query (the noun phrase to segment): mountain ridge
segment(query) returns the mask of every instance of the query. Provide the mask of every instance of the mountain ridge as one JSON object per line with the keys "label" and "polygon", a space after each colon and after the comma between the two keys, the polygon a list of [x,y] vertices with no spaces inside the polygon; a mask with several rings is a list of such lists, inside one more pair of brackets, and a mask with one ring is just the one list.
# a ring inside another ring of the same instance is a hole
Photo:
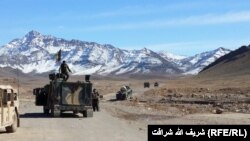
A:
{"label": "mountain ridge", "polygon": [[[144,74],[154,73],[161,74],[182,74],[192,70],[195,65],[191,63],[192,58],[188,57],[183,57],[172,55],[160,54],[146,48],[139,50],[133,50],[131,51],[117,48],[109,44],[100,44],[93,42],[89,42],[72,39],[73,40],[67,40],[49,35],[43,35],[36,31],[32,30],[23,37],[19,39],[15,39],[0,48],[0,67],[11,67],[20,69],[25,73],[43,73],[52,71],[56,72],[58,69],[60,64],[55,62],[53,55],[62,49],[62,60],[66,60],[73,71],[74,75],[89,74],[97,74],[106,75],[110,74],[114,75],[129,74],[135,74],[139,73]],[[199,68],[200,71],[205,65],[197,65],[195,69]],[[219,55],[220,57],[229,52],[226,51]],[[204,58],[197,58],[197,62],[198,62]],[[210,56],[213,56],[212,52]]]}
{"label": "mountain ridge", "polygon": [[248,46],[243,46],[221,57],[215,61],[204,68],[199,74],[201,76],[217,76],[232,75],[249,75],[250,73],[250,61],[249,63],[250,57],[250,45]]}

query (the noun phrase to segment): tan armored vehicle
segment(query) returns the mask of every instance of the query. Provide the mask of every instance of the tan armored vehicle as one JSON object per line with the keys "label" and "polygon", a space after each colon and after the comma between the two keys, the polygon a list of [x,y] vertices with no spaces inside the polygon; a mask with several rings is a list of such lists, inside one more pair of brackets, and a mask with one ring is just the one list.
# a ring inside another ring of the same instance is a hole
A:
{"label": "tan armored vehicle", "polygon": [[7,132],[14,133],[20,125],[19,112],[18,113],[19,107],[19,101],[17,91],[10,86],[8,85],[0,85],[0,128],[5,128]]}

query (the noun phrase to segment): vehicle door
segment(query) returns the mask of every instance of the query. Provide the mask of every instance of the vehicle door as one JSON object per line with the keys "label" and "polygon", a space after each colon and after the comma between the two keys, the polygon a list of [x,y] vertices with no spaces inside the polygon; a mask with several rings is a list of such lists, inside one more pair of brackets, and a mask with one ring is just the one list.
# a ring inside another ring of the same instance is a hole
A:
{"label": "vehicle door", "polygon": [[10,120],[12,120],[11,116],[12,118],[11,109],[11,105],[13,104],[11,100],[11,89],[4,89],[3,96],[3,100],[2,105],[3,109],[2,107],[2,113],[3,121],[2,119],[3,123],[1,124],[6,125],[10,125],[12,121]]}

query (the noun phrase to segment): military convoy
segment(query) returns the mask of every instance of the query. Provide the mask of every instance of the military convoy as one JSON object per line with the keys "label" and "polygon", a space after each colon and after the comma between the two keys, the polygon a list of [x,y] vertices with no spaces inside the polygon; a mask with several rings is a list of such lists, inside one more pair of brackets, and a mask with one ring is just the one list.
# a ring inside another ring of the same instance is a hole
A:
{"label": "military convoy", "polygon": [[18,95],[17,91],[10,86],[8,85],[0,85],[0,128],[5,128],[7,132],[11,133],[16,132],[17,128],[20,126],[19,109],[19,102]]}
{"label": "military convoy", "polygon": [[71,111],[74,113],[82,113],[84,117],[93,117],[92,100],[92,84],[89,80],[90,75],[85,77],[85,82],[67,82],[63,80],[63,75],[59,73],[55,74],[51,74],[49,75],[50,81],[50,83],[41,88],[37,88],[33,89],[33,93],[36,97],[36,101],[35,102],[36,106],[43,106],[43,110],[44,114],[49,114],[53,117],[60,117],[62,112]]}
{"label": "military convoy", "polygon": [[[144,82],[144,88],[150,88],[150,83],[148,82]],[[159,83],[157,82],[155,82],[154,85],[154,87],[159,87]]]}
{"label": "military convoy", "polygon": [[132,89],[128,86],[124,86],[119,89],[121,90],[116,93],[116,100],[125,100],[131,98],[132,98]]}

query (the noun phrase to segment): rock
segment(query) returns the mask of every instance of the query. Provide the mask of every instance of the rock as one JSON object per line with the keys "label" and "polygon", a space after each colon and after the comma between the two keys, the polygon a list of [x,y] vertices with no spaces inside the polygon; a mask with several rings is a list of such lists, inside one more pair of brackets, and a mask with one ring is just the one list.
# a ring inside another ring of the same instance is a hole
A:
{"label": "rock", "polygon": [[174,92],[173,97],[176,97],[178,95],[175,93]]}
{"label": "rock", "polygon": [[212,111],[214,114],[222,114],[223,112],[223,110],[219,108],[215,109]]}
{"label": "rock", "polygon": [[247,113],[247,110],[246,109],[242,109],[242,113]]}
{"label": "rock", "polygon": [[174,91],[172,89],[168,89],[168,93],[172,93]]}
{"label": "rock", "polygon": [[222,108],[223,106],[223,104],[221,103],[215,103],[214,102],[213,107],[217,107]]}
{"label": "rock", "polygon": [[235,112],[239,113],[241,110],[240,109],[236,109]]}

